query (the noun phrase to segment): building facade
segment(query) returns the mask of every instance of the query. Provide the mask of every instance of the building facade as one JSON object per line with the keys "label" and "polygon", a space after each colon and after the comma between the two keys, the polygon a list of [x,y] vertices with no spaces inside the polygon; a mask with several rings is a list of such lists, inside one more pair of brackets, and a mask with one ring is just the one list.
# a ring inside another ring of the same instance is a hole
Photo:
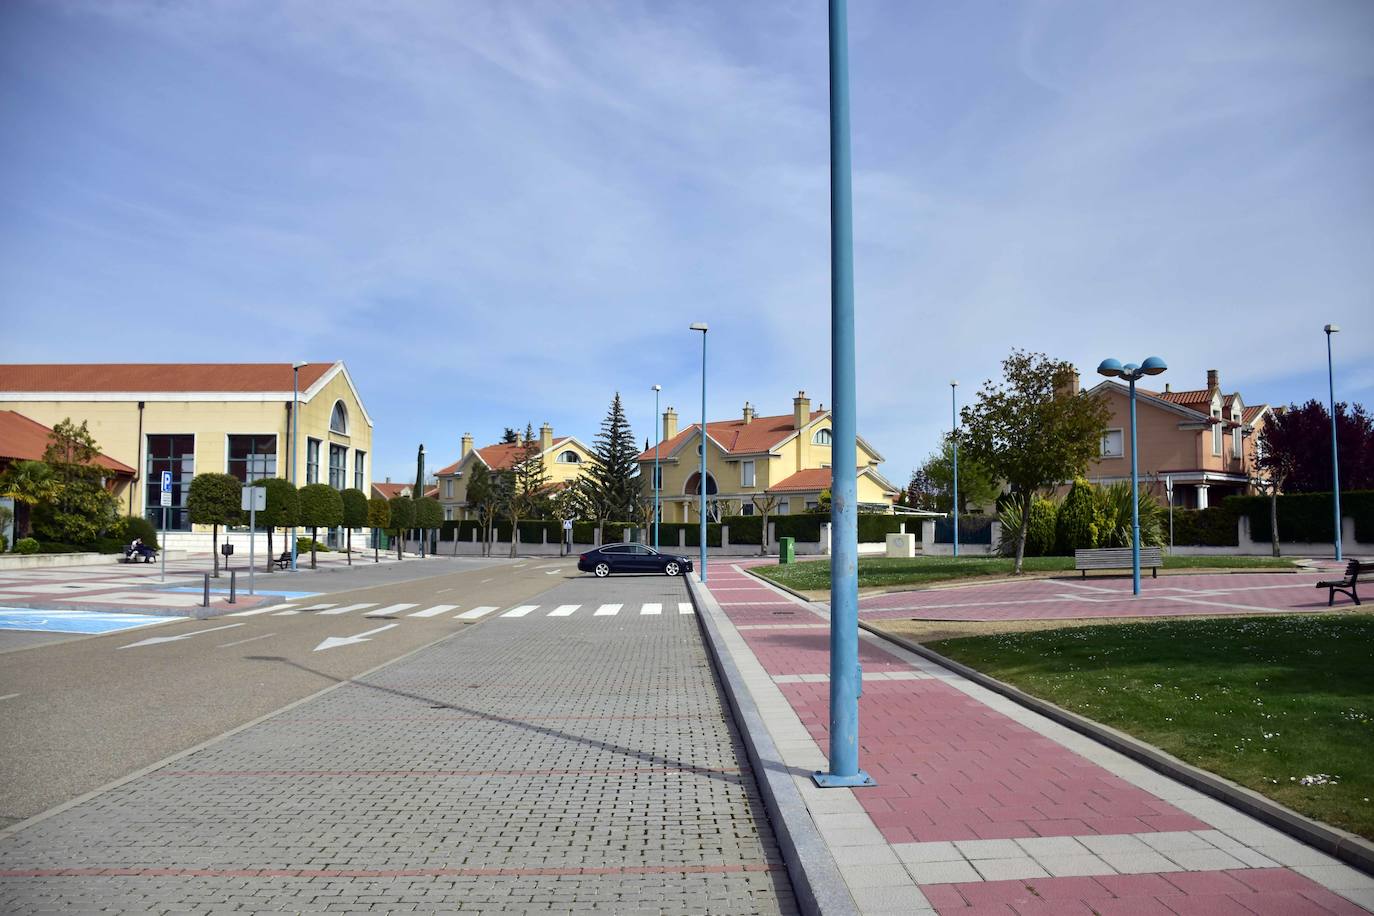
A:
{"label": "building facade", "polygon": [[[525,445],[518,443],[500,443],[474,449],[472,434],[464,433],[461,440],[460,459],[435,473],[438,483],[438,498],[444,511],[444,520],[461,520],[474,517],[467,500],[467,483],[472,465],[479,462],[495,473],[508,471],[525,456]],[[568,486],[589,470],[595,460],[594,453],[576,437],[555,437],[551,426],[546,422],[540,427],[537,454],[551,489]]]}
{"label": "building facade", "polygon": [[[793,413],[774,416],[756,416],[753,407],[746,402],[739,420],[708,421],[705,440],[707,470],[705,484],[709,517],[734,514],[753,515],[768,507],[770,514],[797,514],[817,509],[831,482],[832,413],[823,409],[812,411],[804,390],[794,400]],[[662,437],[658,445],[660,516],[663,522],[697,521],[701,490],[700,457],[703,443],[699,423],[679,431],[677,412],[670,406],[663,414]],[[858,441],[858,495],[860,511],[890,512],[899,491],[876,470],[884,458],[861,437]],[[651,447],[637,457],[644,479],[653,481],[656,448]]]}
{"label": "building facade", "polygon": [[[129,485],[117,492],[124,513],[144,515],[161,526],[160,483],[164,470],[172,474],[172,505],[166,516],[170,532],[192,532],[185,507],[191,479],[200,472],[228,473],[247,483],[270,475],[291,479],[293,458],[297,485],[321,481],[341,490],[352,487],[370,492],[373,425],[343,362],[306,364],[298,369],[299,395],[293,402],[292,364],[86,364],[0,365],[0,410],[12,410],[48,427],[68,418],[87,424],[102,453],[135,470]],[[299,403],[297,442],[292,441],[292,410]]]}
{"label": "building facade", "polygon": [[[1173,504],[1180,508],[1204,508],[1225,496],[1252,493],[1258,435],[1273,410],[1266,404],[1247,406],[1239,392],[1223,393],[1217,370],[1208,370],[1205,389],[1150,391],[1137,386],[1138,475],[1142,485],[1163,503],[1171,483]],[[1100,446],[1100,454],[1089,469],[1089,479],[1103,484],[1130,480],[1129,387],[1109,378],[1090,391],[1106,398],[1112,414]]]}

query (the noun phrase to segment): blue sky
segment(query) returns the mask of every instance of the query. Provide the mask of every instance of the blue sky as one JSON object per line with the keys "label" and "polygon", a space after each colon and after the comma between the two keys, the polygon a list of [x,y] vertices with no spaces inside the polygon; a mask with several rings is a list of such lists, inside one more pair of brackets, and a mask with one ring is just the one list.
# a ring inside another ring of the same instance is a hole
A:
{"label": "blue sky", "polygon": [[[709,414],[735,417],[746,399],[764,413],[788,413],[797,388],[828,405],[828,130],[825,3],[551,2],[6,2],[0,5],[0,359],[7,361],[265,361],[345,359],[376,422],[375,474],[406,477],[418,442],[440,463],[455,458],[463,431],[493,442],[504,426],[544,422],[589,441],[618,389],[641,439],[650,431],[653,382],[689,422],[699,414],[699,338],[686,325],[710,322]],[[950,378],[969,396],[1015,345],[1074,360],[1089,375],[1100,358],[1164,356],[1174,388],[1201,387],[1208,367],[1251,403],[1300,401],[1325,395],[1324,322],[1336,322],[1339,395],[1374,403],[1374,4],[1358,2],[850,2],[860,431],[887,456],[886,474],[900,484],[948,426]]]}

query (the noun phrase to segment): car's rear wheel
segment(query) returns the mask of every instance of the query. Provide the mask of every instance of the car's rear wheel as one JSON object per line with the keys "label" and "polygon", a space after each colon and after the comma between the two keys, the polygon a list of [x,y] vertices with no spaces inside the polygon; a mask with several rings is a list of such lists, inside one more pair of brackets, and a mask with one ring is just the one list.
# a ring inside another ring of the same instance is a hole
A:
{"label": "car's rear wheel", "polygon": [[665,565],[664,570],[665,574],[670,577],[674,577],[679,575],[681,571],[679,564],[674,561],[670,561]]}
{"label": "car's rear wheel", "polygon": [[608,576],[611,571],[609,564],[604,562],[599,562],[594,568],[594,573],[596,577],[603,578]]}

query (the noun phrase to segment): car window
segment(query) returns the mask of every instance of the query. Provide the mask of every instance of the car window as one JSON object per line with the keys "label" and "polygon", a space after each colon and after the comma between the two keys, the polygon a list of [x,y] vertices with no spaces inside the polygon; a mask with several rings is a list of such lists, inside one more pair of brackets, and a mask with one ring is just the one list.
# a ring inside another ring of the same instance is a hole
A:
{"label": "car window", "polygon": [[617,546],[611,547],[602,548],[601,552],[604,554],[624,554],[629,552],[628,548]]}
{"label": "car window", "polygon": [[640,556],[649,555],[653,552],[642,545],[631,545],[627,550],[629,553]]}

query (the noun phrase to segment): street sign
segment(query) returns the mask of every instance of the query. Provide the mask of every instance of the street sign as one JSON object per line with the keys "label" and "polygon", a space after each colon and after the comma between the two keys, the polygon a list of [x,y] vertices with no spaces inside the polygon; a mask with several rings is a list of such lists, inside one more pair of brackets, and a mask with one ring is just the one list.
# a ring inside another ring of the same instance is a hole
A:
{"label": "street sign", "polygon": [[265,511],[266,505],[266,487],[242,487],[241,507],[242,511]]}
{"label": "street sign", "polygon": [[160,504],[161,507],[168,507],[172,506],[172,473],[169,471],[161,471]]}

